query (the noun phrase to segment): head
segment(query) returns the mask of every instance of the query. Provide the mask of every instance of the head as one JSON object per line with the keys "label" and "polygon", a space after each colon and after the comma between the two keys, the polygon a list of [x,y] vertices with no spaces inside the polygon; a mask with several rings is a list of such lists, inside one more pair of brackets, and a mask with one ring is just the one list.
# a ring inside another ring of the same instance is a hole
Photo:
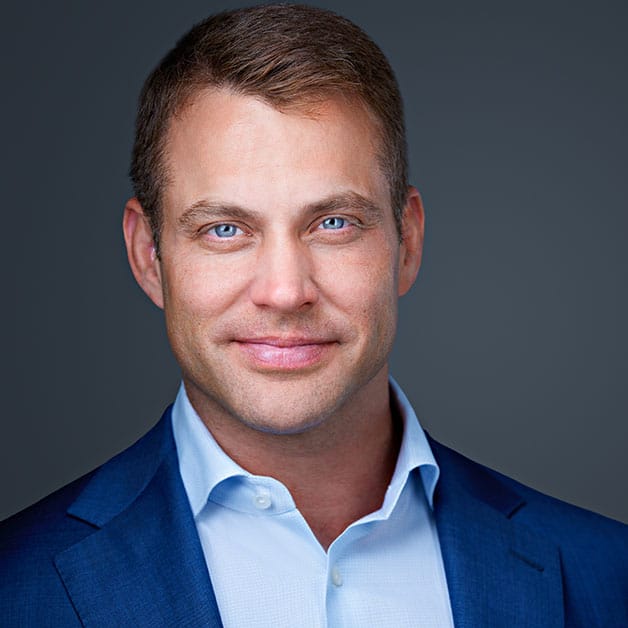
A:
{"label": "head", "polygon": [[259,99],[280,111],[309,113],[327,99],[340,96],[361,105],[371,118],[378,137],[378,162],[389,188],[390,202],[398,231],[401,236],[401,219],[407,193],[407,156],[402,101],[393,71],[383,53],[371,39],[353,23],[329,11],[301,5],[268,5],[230,11],[212,16],[193,27],[163,59],[147,79],[140,96],[131,169],[135,193],[151,226],[156,252],[159,256],[162,220],[162,200],[164,188],[169,183],[169,166],[164,157],[170,124],[200,90],[216,87]]}
{"label": "head", "polygon": [[417,191],[407,187],[401,101],[392,73],[382,53],[356,26],[331,13],[303,6],[263,6],[221,14],[193,28],[150,76],[142,94],[132,172],[137,194],[125,207],[124,227],[129,259],[136,279],[154,302],[164,309],[168,335],[191,401],[202,417],[222,417],[229,423],[261,433],[304,433],[342,415],[350,407],[363,418],[380,405],[387,412],[387,362],[396,326],[397,299],[411,287],[420,263],[424,215]]}

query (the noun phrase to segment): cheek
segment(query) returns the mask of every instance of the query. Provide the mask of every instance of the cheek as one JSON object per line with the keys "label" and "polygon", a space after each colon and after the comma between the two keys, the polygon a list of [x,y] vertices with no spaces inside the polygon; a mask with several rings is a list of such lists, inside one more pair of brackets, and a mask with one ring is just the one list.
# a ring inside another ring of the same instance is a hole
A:
{"label": "cheek", "polygon": [[177,261],[166,275],[165,306],[165,315],[174,327],[188,328],[200,325],[203,321],[217,316],[228,308],[237,297],[240,289],[237,281],[244,276],[242,272],[231,272],[215,263],[211,263],[206,259],[201,261],[181,260]]}
{"label": "cheek", "polygon": [[372,325],[386,324],[390,314],[394,317],[396,309],[396,276],[395,255],[384,242],[378,247],[370,247],[359,255],[349,252],[343,255],[333,255],[330,260],[319,261],[316,271],[320,290],[333,302],[356,319],[363,319]]}

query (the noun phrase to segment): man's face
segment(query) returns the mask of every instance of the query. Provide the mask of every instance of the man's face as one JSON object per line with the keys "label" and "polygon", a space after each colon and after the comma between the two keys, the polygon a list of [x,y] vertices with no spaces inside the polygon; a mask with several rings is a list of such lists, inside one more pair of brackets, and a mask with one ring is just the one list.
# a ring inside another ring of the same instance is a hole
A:
{"label": "man's face", "polygon": [[[397,297],[412,285],[419,261],[407,262],[406,245],[399,245],[387,184],[378,166],[376,137],[371,120],[360,106],[333,99],[318,107],[314,115],[282,113],[256,99],[219,90],[204,91],[171,122],[165,159],[170,175],[163,197],[164,218],[160,249],[161,261],[154,260],[156,282],[144,287],[154,301],[164,308],[169,338],[193,404],[206,421],[214,412],[221,412],[254,429],[279,433],[301,432],[315,426],[356,399],[381,394],[396,325]],[[420,201],[418,209],[407,212],[410,231],[422,231]]]}

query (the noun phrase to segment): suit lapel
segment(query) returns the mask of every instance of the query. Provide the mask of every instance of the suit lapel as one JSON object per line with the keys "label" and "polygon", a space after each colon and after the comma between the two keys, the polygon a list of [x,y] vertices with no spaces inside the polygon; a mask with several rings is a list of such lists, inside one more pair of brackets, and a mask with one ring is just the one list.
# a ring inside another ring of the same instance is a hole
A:
{"label": "suit lapel", "polygon": [[131,625],[136,626],[173,625],[188,625],[221,626],[216,602],[192,515],[180,477],[176,452],[170,426],[170,414],[168,411],[156,428],[133,447],[102,467],[68,513],[94,527],[94,532],[56,557],[55,564],[83,624],[93,626]]}
{"label": "suit lapel", "polygon": [[429,441],[442,471],[435,499],[435,514],[455,626],[459,628],[483,626],[500,626],[534,628],[564,626],[561,567],[558,549],[553,543],[517,522],[517,514],[526,507],[521,498],[482,467],[467,460],[435,442]]}

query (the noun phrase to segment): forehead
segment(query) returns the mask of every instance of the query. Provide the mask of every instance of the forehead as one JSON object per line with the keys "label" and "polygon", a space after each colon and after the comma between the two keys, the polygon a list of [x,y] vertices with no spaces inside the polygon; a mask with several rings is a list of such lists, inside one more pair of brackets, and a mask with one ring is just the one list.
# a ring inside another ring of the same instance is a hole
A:
{"label": "forehead", "polygon": [[169,126],[164,157],[168,181],[164,191],[164,208],[180,208],[207,197],[247,205],[252,202],[261,207],[290,203],[294,204],[316,202],[318,196],[347,191],[352,191],[371,198],[383,206],[389,205],[386,181],[380,166],[378,128],[372,117],[359,102],[338,97],[328,99],[306,109],[279,110],[256,98],[220,89],[202,90],[174,116]]}

